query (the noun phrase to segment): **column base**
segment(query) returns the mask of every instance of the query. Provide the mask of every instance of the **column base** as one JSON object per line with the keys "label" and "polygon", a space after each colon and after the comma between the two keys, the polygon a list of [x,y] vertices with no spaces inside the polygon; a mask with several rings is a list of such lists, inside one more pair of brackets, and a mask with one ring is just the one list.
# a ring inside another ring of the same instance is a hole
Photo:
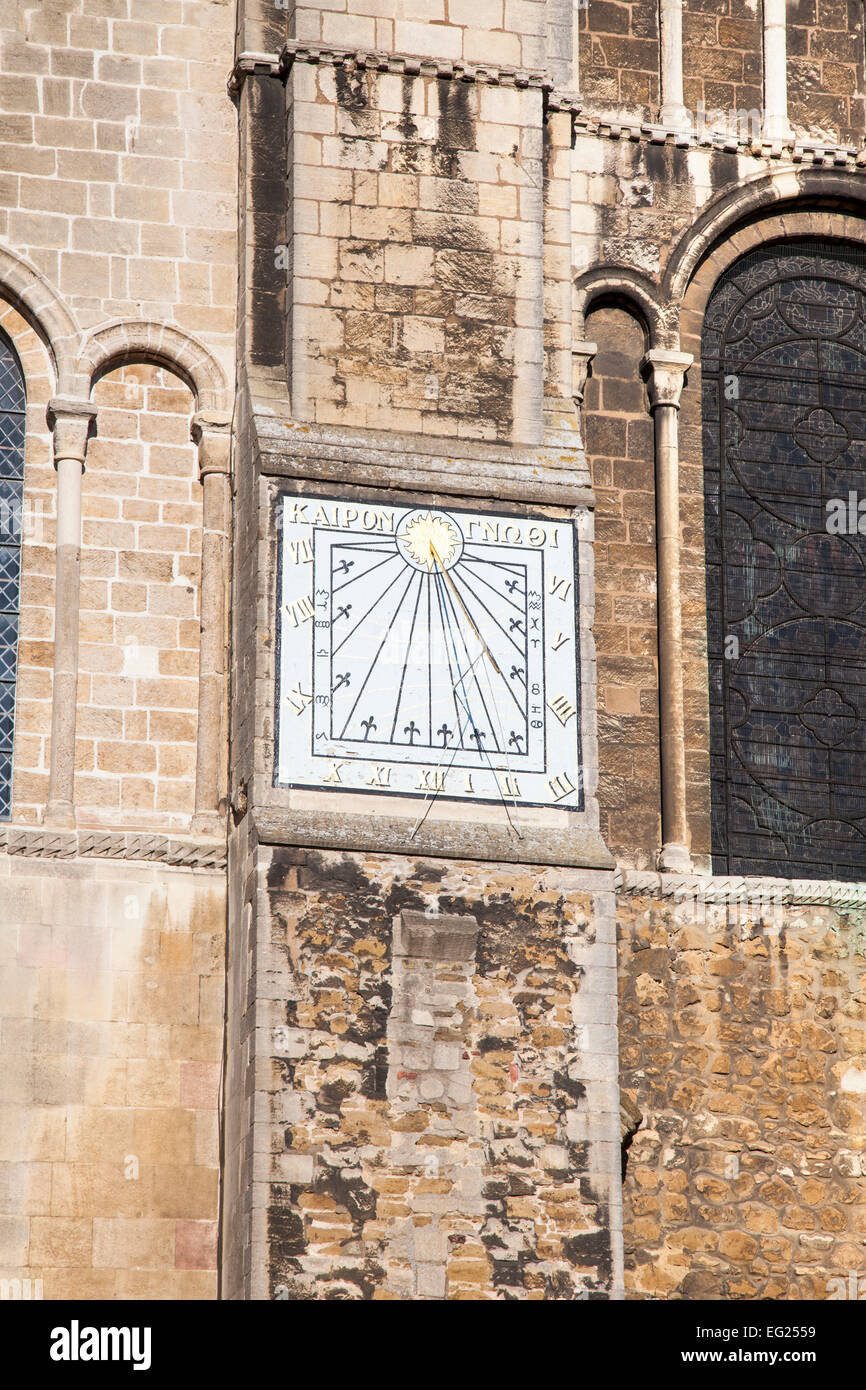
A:
{"label": "column base", "polygon": [[76,829],[76,817],[75,808],[72,802],[67,800],[53,800],[47,804],[43,820],[44,825],[57,828]]}
{"label": "column base", "polygon": [[657,867],[661,872],[690,873],[694,871],[689,850],[685,845],[672,842],[663,846],[658,856]]}
{"label": "column base", "polygon": [[665,127],[676,131],[691,132],[694,124],[693,114],[684,105],[671,103],[662,106],[660,112],[660,124]]}
{"label": "column base", "polygon": [[792,144],[794,140],[794,134],[786,118],[772,115],[764,119],[761,132],[763,141],[770,143]]}

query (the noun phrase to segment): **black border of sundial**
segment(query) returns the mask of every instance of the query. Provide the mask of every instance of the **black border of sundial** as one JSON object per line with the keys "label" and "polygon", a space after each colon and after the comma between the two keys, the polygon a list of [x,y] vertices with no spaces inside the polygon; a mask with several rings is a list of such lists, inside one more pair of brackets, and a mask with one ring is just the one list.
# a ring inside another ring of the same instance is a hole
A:
{"label": "black border of sundial", "polygon": [[[283,519],[287,500],[309,505],[349,506],[355,503],[411,510],[427,505],[431,509],[479,519],[490,518],[526,524],[536,523],[548,527],[558,524],[566,526],[572,535],[575,691],[575,739],[577,758],[577,805],[567,806],[555,801],[536,802],[499,796],[449,796],[443,792],[436,797],[440,803],[449,802],[455,805],[502,805],[577,813],[585,812],[585,770],[582,746],[582,669],[583,661],[579,562],[582,540],[577,534],[573,516],[562,520],[538,514],[518,512],[499,513],[486,507],[477,511],[435,502],[384,502],[382,498],[348,498],[334,494],[305,494],[284,487],[276,490],[273,499],[273,527],[277,535],[275,668],[274,681],[273,785],[276,789],[309,791],[327,795],[354,795],[422,800],[429,798],[429,790],[407,791],[341,785],[329,787],[316,783],[280,781],[279,766],[283,726],[281,720],[282,674],[282,623],[285,529]],[[546,547],[541,547],[542,567],[542,611],[546,622]],[[545,771],[523,774],[551,779],[558,774],[548,767]],[[547,691],[547,665],[543,659],[544,705]],[[547,722],[545,718],[545,764],[547,760]],[[314,643],[315,627],[311,628],[311,639]],[[421,766],[402,762],[399,766]],[[311,711],[311,730],[315,721]],[[311,660],[316,660],[311,647]]]}

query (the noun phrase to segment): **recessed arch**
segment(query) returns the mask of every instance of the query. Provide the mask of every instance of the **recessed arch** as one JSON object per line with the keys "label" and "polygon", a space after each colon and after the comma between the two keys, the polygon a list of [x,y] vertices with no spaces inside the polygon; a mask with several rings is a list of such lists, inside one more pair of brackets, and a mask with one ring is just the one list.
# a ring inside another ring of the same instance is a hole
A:
{"label": "recessed arch", "polygon": [[[685,303],[691,286],[698,277],[708,286],[703,297],[704,305],[714,282],[730,262],[762,241],[780,236],[799,235],[805,233],[804,217],[821,223],[814,227],[815,234],[862,238],[866,208],[866,182],[847,173],[830,169],[797,169],[790,166],[768,174],[761,172],[708,204],[680,240],[667,263],[661,282],[660,300],[675,307]],[[830,234],[826,220],[832,220],[836,230]]]}
{"label": "recessed arch", "polygon": [[47,351],[53,368],[55,389],[58,394],[74,394],[75,365],[82,333],[73,314],[49,280],[29,259],[5,246],[0,245],[0,298],[6,299],[20,314],[39,336]]}
{"label": "recessed arch", "polygon": [[784,235],[761,240],[717,274],[704,319],[701,365],[714,868],[719,871],[803,878],[862,879],[866,853],[866,809],[860,772],[866,739],[866,587],[866,550],[855,499],[866,495],[864,396],[866,392],[866,249],[862,239],[827,237],[806,220],[799,238],[786,217]]}
{"label": "recessed arch", "polygon": [[217,360],[199,340],[174,326],[155,323],[145,320],[118,320],[102,326],[87,338],[78,361],[77,372],[84,394],[88,396],[95,381],[116,368],[137,361],[149,362],[180,375],[194,393],[198,411],[228,411],[230,404],[226,374]]}
{"label": "recessed arch", "polygon": [[586,317],[593,309],[606,305],[615,305],[632,313],[642,326],[648,348],[667,344],[666,317],[658,302],[656,288],[645,276],[626,267],[605,266],[593,268],[577,277],[574,282],[574,312],[579,327],[578,338],[584,330]]}

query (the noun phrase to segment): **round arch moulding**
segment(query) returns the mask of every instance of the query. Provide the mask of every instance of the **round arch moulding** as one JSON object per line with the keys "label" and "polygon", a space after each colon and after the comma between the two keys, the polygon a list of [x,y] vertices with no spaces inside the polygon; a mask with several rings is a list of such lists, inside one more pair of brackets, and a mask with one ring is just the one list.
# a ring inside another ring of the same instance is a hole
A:
{"label": "round arch moulding", "polygon": [[76,375],[80,393],[87,397],[97,380],[111,370],[135,362],[147,362],[166,369],[181,377],[194,393],[197,411],[227,413],[232,409],[226,375],[218,361],[200,341],[177,327],[143,320],[117,320],[104,325],[88,336],[77,362]]}
{"label": "round arch moulding", "polygon": [[768,174],[762,172],[709,204],[679,241],[666,266],[661,283],[661,302],[677,307],[689,300],[689,307],[696,307],[692,285],[700,279],[704,302],[719,275],[739,256],[766,241],[804,235],[827,236],[863,242],[866,229],[866,180],[841,170],[805,169],[790,166]]}
{"label": "round arch moulding", "polygon": [[608,266],[595,266],[575,277],[573,287],[576,324],[584,331],[586,316],[594,309],[605,305],[619,305],[633,314],[640,322],[645,335],[647,349],[670,345],[665,314],[659,302],[657,286],[639,272],[626,267],[612,265]]}
{"label": "round arch moulding", "polygon": [[42,341],[48,353],[55,374],[55,389],[58,394],[75,394],[75,365],[81,339],[81,331],[73,314],[46,276],[27,257],[0,244],[0,296],[15,308],[30,325]]}

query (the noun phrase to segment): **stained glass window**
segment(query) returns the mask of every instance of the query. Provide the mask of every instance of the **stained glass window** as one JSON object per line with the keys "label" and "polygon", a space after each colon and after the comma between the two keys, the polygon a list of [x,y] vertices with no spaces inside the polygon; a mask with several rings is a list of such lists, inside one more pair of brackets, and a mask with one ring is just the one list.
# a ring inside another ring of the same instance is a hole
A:
{"label": "stained glass window", "polygon": [[11,792],[15,691],[18,639],[23,498],[24,420],[24,384],[18,361],[8,343],[0,336],[0,819],[8,818],[11,810]]}
{"label": "stained glass window", "polygon": [[815,240],[762,246],[733,265],[717,283],[706,315],[702,350],[713,862],[715,872],[866,881],[866,252],[855,245]]}

